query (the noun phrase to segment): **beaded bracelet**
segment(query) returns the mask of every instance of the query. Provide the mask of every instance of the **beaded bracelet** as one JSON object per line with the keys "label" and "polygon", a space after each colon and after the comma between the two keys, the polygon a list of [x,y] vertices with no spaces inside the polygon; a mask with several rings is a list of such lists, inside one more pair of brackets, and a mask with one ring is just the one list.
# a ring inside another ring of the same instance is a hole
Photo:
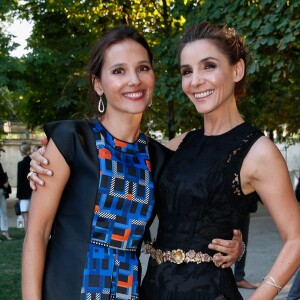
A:
{"label": "beaded bracelet", "polygon": [[[263,278],[263,282],[264,282],[277,288],[277,295],[278,295],[280,291],[282,288],[283,287],[279,286],[273,277],[269,275],[268,275]],[[268,279],[272,281],[271,282],[269,281],[268,280]]]}
{"label": "beaded bracelet", "polygon": [[241,255],[240,256],[237,261],[240,261],[244,255],[246,250],[246,246],[244,242],[242,241],[243,246],[243,250]]}

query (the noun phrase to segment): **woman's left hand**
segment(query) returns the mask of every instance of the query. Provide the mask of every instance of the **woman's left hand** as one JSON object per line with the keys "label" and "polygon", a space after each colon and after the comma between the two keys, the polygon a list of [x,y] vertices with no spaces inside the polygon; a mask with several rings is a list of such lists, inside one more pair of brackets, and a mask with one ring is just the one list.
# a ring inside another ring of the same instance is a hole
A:
{"label": "woman's left hand", "polygon": [[208,248],[224,254],[226,254],[219,257],[218,261],[222,262],[222,264],[221,268],[227,268],[233,265],[243,254],[245,249],[244,248],[244,243],[242,239],[242,233],[238,230],[234,230],[233,233],[233,239],[231,240],[215,239],[208,245]]}

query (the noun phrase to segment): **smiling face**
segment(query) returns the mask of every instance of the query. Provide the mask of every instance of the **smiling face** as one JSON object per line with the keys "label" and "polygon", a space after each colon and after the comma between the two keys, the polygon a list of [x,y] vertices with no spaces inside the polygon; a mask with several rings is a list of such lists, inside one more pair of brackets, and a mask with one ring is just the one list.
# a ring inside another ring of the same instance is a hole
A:
{"label": "smiling face", "polygon": [[185,45],[181,52],[180,59],[182,79],[182,87],[184,92],[193,103],[199,113],[206,114],[220,109],[228,103],[235,101],[234,91],[235,83],[241,80],[244,74],[244,65],[242,59],[236,65],[230,65],[227,57],[221,52],[218,49],[212,41],[208,39],[202,39],[191,42]]}
{"label": "smiling face", "polygon": [[143,112],[151,102],[155,84],[155,80],[154,73],[152,69],[149,56],[146,49],[141,44],[129,39],[125,39],[108,47],[104,54],[104,62],[101,69],[100,78],[97,78],[94,83],[94,88],[99,95],[105,95],[107,101],[106,114],[117,113],[139,114]]}

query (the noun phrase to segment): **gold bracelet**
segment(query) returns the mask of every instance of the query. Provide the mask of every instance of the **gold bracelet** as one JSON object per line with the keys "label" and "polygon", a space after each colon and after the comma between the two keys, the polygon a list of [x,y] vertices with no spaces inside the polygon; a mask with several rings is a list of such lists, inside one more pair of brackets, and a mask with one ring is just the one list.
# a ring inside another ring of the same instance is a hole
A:
{"label": "gold bracelet", "polygon": [[[268,275],[263,278],[263,282],[264,282],[277,288],[277,295],[278,295],[280,291],[282,288],[283,287],[279,286],[273,277],[269,275]],[[272,281],[271,282],[269,281],[268,280],[268,279]]]}

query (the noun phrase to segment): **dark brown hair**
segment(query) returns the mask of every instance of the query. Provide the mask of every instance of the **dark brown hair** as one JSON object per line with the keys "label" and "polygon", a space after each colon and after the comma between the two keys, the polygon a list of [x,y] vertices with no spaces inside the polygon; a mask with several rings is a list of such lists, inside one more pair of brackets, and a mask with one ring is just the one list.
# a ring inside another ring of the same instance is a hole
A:
{"label": "dark brown hair", "polygon": [[[151,65],[152,63],[153,56],[149,46],[147,42],[143,36],[139,33],[135,27],[128,25],[124,25],[107,30],[104,33],[92,49],[90,57],[90,62],[88,66],[88,70],[90,81],[90,88],[89,92],[91,99],[97,103],[99,99],[99,97],[94,89],[94,80],[101,77],[101,71],[104,61],[104,55],[107,48],[114,44],[118,43],[127,39],[132,40],[138,43],[145,48],[148,54]],[[103,100],[106,108],[106,100],[104,94]]]}
{"label": "dark brown hair", "polygon": [[236,32],[235,29],[231,28],[226,25],[218,25],[207,22],[203,22],[192,26],[187,29],[179,42],[178,47],[178,58],[180,62],[180,56],[183,49],[187,44],[195,41],[203,39],[207,39],[211,40],[214,44],[228,59],[230,65],[234,65],[241,59],[243,59],[245,66],[245,73],[243,77],[240,81],[236,83],[234,92],[236,99],[237,99],[245,95],[245,77],[246,73],[247,61],[247,50],[243,40]]}

